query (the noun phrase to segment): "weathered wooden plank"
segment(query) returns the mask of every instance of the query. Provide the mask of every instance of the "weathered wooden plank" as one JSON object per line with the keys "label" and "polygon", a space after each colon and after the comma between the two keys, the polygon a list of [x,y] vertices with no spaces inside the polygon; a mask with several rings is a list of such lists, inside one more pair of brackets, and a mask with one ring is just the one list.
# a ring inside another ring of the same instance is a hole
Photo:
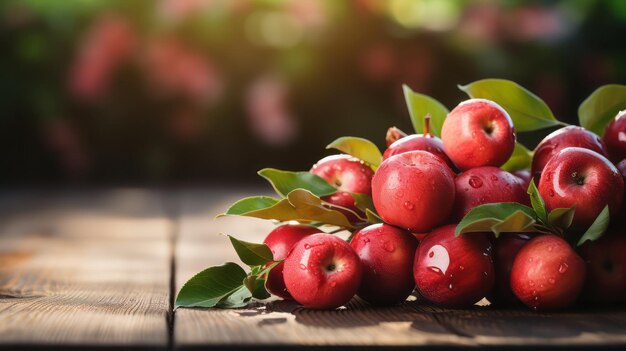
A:
{"label": "weathered wooden plank", "polygon": [[0,208],[7,209],[0,219],[0,348],[84,346],[112,347],[117,346],[166,348],[168,340],[168,327],[166,319],[169,310],[170,246],[171,219],[165,213],[162,198],[158,193],[134,190],[119,190],[72,193],[42,193],[32,197],[30,204],[19,209],[11,209],[12,196],[0,197]]}
{"label": "weathered wooden plank", "polygon": [[[245,309],[223,310],[178,309],[176,313],[175,344],[178,349],[227,346],[248,347],[333,345],[337,346],[411,346],[417,348],[470,346],[475,347],[522,347],[528,345],[574,349],[587,347],[591,349],[626,347],[626,309],[600,310],[595,309],[549,314],[541,314],[526,310],[498,310],[482,307],[465,310],[446,310],[415,301],[389,308],[370,308],[355,298],[346,308],[335,311],[316,311],[300,308],[295,303],[276,300],[266,303],[259,303]],[[179,229],[177,251],[177,290],[192,275],[202,269],[228,260],[238,262],[226,239],[217,233],[233,234],[241,239],[260,242],[273,225],[265,221],[237,217],[213,219],[214,215],[221,212],[237,198],[257,193],[253,190],[232,192],[223,189],[187,192],[182,195],[182,216]]]}

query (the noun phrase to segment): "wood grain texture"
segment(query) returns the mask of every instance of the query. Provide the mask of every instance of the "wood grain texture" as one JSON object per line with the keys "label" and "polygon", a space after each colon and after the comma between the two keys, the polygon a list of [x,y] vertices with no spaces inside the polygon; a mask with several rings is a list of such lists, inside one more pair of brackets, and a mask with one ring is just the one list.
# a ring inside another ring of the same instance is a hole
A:
{"label": "wood grain texture", "polygon": [[166,348],[168,340],[168,327],[166,319],[169,310],[170,246],[169,237],[172,223],[164,211],[162,196],[157,193],[131,190],[36,194],[19,209],[11,207],[12,196],[0,198],[0,208],[6,209],[0,220],[0,348],[96,345],[100,347],[130,346]]}
{"label": "wood grain texture", "polygon": [[[273,345],[294,346],[408,346],[412,348],[451,347],[491,347],[496,349],[527,346],[601,349],[615,349],[626,348],[626,307],[603,310],[592,309],[549,314],[535,313],[526,309],[512,310],[497,310],[482,306],[464,310],[446,310],[414,300],[400,306],[385,308],[372,308],[355,298],[346,307],[335,311],[317,311],[304,309],[291,302],[276,300],[265,303],[256,303],[244,309],[226,310],[178,309],[176,313],[175,344],[178,349],[197,348],[220,348],[224,346],[261,348]],[[215,215],[224,211],[230,203],[243,196],[262,195],[252,190],[235,192],[215,189],[204,192],[190,191],[182,194],[181,217],[176,255],[177,259],[176,290],[195,273],[209,266],[229,261],[238,261],[226,238],[218,233],[227,233],[248,241],[261,242],[274,225],[266,221],[237,217],[213,219]]]}

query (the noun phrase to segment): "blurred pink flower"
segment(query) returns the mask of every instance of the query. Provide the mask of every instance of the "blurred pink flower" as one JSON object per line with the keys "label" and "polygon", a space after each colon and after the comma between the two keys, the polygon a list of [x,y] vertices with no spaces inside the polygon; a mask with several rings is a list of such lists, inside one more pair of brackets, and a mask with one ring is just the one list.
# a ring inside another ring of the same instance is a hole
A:
{"label": "blurred pink flower", "polygon": [[247,7],[251,1],[248,0],[160,0],[157,10],[162,17],[169,20],[179,21],[198,13],[212,8],[217,7],[235,12],[239,12]]}
{"label": "blurred pink flower", "polygon": [[510,15],[505,23],[507,24],[509,36],[514,39],[521,41],[526,41],[536,39],[554,39],[566,34],[565,25],[563,18],[559,16],[559,12],[555,9],[537,6],[523,6],[515,9]]}
{"label": "blurred pink flower", "polygon": [[287,99],[288,95],[288,87],[282,79],[272,76],[267,76],[258,79],[253,83],[249,89],[247,97],[247,109],[251,127],[254,133],[261,139],[270,145],[279,146],[288,144],[294,140],[298,133],[298,126],[296,121],[289,108]]}
{"label": "blurred pink flower", "polygon": [[460,28],[460,33],[475,40],[490,43],[496,42],[501,37],[502,15],[501,10],[497,4],[493,3],[480,3],[478,4],[468,5],[461,21]]}
{"label": "blurred pink flower", "polygon": [[286,11],[296,18],[300,24],[307,29],[317,29],[322,27],[326,24],[327,16],[325,10],[323,1],[315,0],[291,0],[286,3]]}
{"label": "blurred pink flower", "polygon": [[194,102],[204,104],[211,104],[217,101],[221,95],[223,87],[223,83],[217,68],[207,56],[193,50],[176,38],[163,38],[150,43],[145,58],[145,66],[147,78],[158,95],[172,95],[184,97]]}
{"label": "blurred pink flower", "polygon": [[71,91],[78,97],[88,100],[92,100],[101,96],[108,86],[115,70],[124,60],[130,56],[136,45],[136,37],[127,19],[114,14],[106,14],[93,24],[86,34],[73,62],[70,68],[69,82]]}

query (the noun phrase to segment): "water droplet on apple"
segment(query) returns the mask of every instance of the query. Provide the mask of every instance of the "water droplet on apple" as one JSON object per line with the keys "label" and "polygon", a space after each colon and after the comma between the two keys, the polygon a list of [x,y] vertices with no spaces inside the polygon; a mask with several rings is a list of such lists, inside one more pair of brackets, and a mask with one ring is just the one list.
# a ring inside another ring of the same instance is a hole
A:
{"label": "water droplet on apple", "polygon": [[367,244],[368,242],[369,244],[370,240],[369,238],[365,238],[364,237],[363,242]]}
{"label": "water droplet on apple", "polygon": [[553,278],[549,278],[549,280],[548,280],[550,284],[555,284],[555,279]]}
{"label": "water droplet on apple", "polygon": [[434,255],[434,251],[430,251],[428,255],[431,259]]}
{"label": "water droplet on apple", "polygon": [[334,281],[330,282],[330,287],[334,288],[336,286],[336,282]]}
{"label": "water droplet on apple", "polygon": [[300,264],[299,267],[299,268],[303,270],[307,270],[307,268],[304,264]]}
{"label": "water droplet on apple", "polygon": [[460,265],[459,268],[459,270],[463,271],[464,270],[464,266]]}
{"label": "water droplet on apple", "polygon": [[389,242],[385,242],[383,246],[384,250],[391,253],[391,252],[395,251],[395,246],[391,243]]}
{"label": "water droplet on apple", "polygon": [[568,267],[567,263],[564,262],[560,264],[559,269],[558,268],[559,273],[563,274],[564,273],[568,270],[569,267]]}
{"label": "water droplet on apple", "polygon": [[478,188],[482,187],[483,183],[481,179],[480,178],[475,176],[471,176],[469,180],[469,185],[474,188]]}
{"label": "water droplet on apple", "polygon": [[404,196],[404,192],[401,190],[400,190],[396,192],[395,195],[398,198],[400,198]]}
{"label": "water droplet on apple", "polygon": [[533,262],[533,258],[531,257],[529,257],[528,260],[529,263]]}
{"label": "water droplet on apple", "polygon": [[304,246],[305,249],[310,249],[311,247],[311,245],[307,243],[305,243]]}
{"label": "water droplet on apple", "polygon": [[409,201],[405,201],[404,204],[405,209],[409,210],[413,210],[414,208],[414,204]]}
{"label": "water droplet on apple", "polygon": [[528,282],[530,286],[534,286],[535,284],[536,283],[532,280],[528,280],[530,281]]}
{"label": "water droplet on apple", "polygon": [[451,290],[453,289],[453,285],[450,283],[448,287],[450,291]]}
{"label": "water droplet on apple", "polygon": [[553,251],[554,247],[555,246],[551,245],[548,247],[548,251],[551,251],[549,252]]}
{"label": "water droplet on apple", "polygon": [[497,181],[500,179],[495,175],[491,175],[491,177],[490,177],[492,181]]}

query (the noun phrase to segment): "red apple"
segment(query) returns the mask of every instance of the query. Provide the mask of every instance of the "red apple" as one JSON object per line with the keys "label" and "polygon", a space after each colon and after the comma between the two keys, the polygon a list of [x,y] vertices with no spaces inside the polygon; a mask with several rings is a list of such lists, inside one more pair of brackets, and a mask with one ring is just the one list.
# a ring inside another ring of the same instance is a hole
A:
{"label": "red apple", "polygon": [[527,190],[529,188],[530,182],[532,178],[532,174],[531,174],[530,170],[519,170],[515,171],[510,172],[520,179],[523,189]]}
{"label": "red apple", "polygon": [[568,126],[555,131],[547,136],[539,143],[535,149],[532,161],[532,168],[531,172],[536,182],[539,182],[542,171],[551,158],[565,148],[570,147],[580,147],[594,151],[606,156],[606,149],[601,139],[595,134],[581,127],[575,126]]}
{"label": "red apple", "polygon": [[412,234],[404,230],[385,224],[374,224],[358,231],[351,240],[350,244],[360,258],[362,263],[363,273],[361,284],[356,294],[366,301],[374,305],[388,305],[405,301],[415,287],[412,267],[418,242]]}
{"label": "red apple", "polygon": [[622,176],[614,165],[603,156],[591,150],[575,147],[571,147],[562,150],[550,159],[546,165],[541,176],[538,188],[539,192],[546,204],[546,208],[550,211],[556,208],[567,208],[576,205],[573,222],[573,226],[585,229],[590,226],[602,210],[608,204],[611,217],[617,214],[621,208],[624,192],[624,182]]}
{"label": "red apple", "polygon": [[454,233],[455,225],[447,225],[434,230],[428,234],[419,244],[414,263],[414,278],[421,295],[428,300],[441,306],[458,308],[470,306],[485,297],[494,285],[494,268],[491,256],[492,245],[486,234],[480,233],[465,234],[455,237]]}
{"label": "red apple", "polygon": [[531,237],[527,234],[523,233],[505,233],[496,239],[494,249],[493,256],[495,272],[495,280],[494,293],[490,301],[496,305],[512,305],[520,302],[511,290],[511,272],[514,260],[519,251],[528,241]]}
{"label": "red apple", "polygon": [[513,123],[507,112],[495,102],[483,99],[471,99],[461,103],[449,113],[443,124],[441,136],[446,153],[455,165],[461,170],[484,166],[492,166],[499,167],[507,161],[513,152],[516,138]]}
{"label": "red apple", "polygon": [[613,229],[596,241],[592,242],[586,242],[581,249],[581,254],[587,265],[587,277],[585,287],[585,291],[588,298],[595,302],[609,303],[626,301],[626,236],[623,230],[619,230]]}
{"label": "red apple", "polygon": [[361,281],[362,269],[359,257],[347,242],[331,234],[315,234],[306,237],[297,243],[284,261],[284,278],[287,289],[296,301],[306,307],[317,309],[334,309],[347,303],[355,294]]}
{"label": "red apple", "polygon": [[610,158],[614,162],[618,162],[626,158],[626,110],[619,112],[615,118],[609,123],[605,129],[603,139]]}
{"label": "red apple", "polygon": [[[338,191],[334,194],[321,198],[326,202],[346,208],[362,216],[363,212],[357,209],[354,198],[349,193],[371,194],[371,181],[374,173],[370,167],[364,164],[356,158],[346,155],[331,155],[320,160],[313,166],[310,172],[319,176],[337,188]],[[342,211],[352,223],[357,220],[355,215],[348,211]]]}
{"label": "red apple", "polygon": [[[270,249],[273,255],[273,259],[276,261],[284,260],[294,245],[299,241],[309,235],[320,233],[320,230],[312,226],[298,225],[282,225],[271,231],[265,239],[264,242]],[[292,298],[285,286],[283,274],[284,263],[280,263],[271,270],[268,275],[266,286],[271,293],[284,299],[291,300]]]}
{"label": "red apple", "polygon": [[520,179],[508,172],[504,171],[499,168],[490,166],[484,166],[470,169],[458,175],[455,180],[456,195],[453,213],[456,219],[460,220],[473,208],[479,205],[490,203],[505,202],[515,202],[529,205],[530,199]]}
{"label": "red apple", "polygon": [[454,173],[440,158],[426,151],[412,151],[393,156],[382,162],[375,174],[372,181],[372,197],[375,208],[385,223],[397,226],[415,232],[426,232],[446,221],[451,211],[455,196],[454,181]]}
{"label": "red apple", "polygon": [[514,261],[511,271],[511,288],[515,295],[526,305],[536,310],[553,310],[565,308],[573,303],[577,298],[583,286],[585,278],[585,264],[582,258],[576,254],[566,241],[555,235],[542,235],[531,239],[528,243],[521,248]]}

